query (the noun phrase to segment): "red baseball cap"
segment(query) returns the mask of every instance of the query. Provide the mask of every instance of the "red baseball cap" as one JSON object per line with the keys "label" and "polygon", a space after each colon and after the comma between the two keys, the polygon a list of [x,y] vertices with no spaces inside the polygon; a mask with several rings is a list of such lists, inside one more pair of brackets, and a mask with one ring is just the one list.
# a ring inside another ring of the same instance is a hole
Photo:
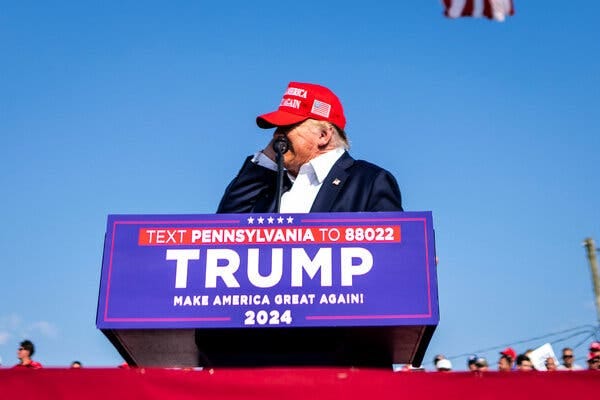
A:
{"label": "red baseball cap", "polygon": [[310,83],[290,82],[284,94],[277,111],[272,112],[258,116],[256,120],[258,127],[265,129],[296,124],[310,118],[330,122],[340,129],[344,130],[346,122],[341,102],[335,94],[326,87]]}
{"label": "red baseball cap", "polygon": [[589,350],[592,351],[600,351],[600,342],[591,342]]}
{"label": "red baseball cap", "polygon": [[504,355],[514,360],[516,359],[517,355],[514,349],[510,347],[507,347],[507,348],[500,352],[500,354]]}

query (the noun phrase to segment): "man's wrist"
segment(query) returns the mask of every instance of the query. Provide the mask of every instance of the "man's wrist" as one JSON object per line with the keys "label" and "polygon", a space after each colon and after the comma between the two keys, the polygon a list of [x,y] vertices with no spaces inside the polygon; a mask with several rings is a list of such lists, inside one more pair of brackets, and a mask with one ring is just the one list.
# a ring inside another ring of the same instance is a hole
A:
{"label": "man's wrist", "polygon": [[277,166],[275,162],[262,151],[256,152],[252,160],[253,163],[272,170],[277,170]]}

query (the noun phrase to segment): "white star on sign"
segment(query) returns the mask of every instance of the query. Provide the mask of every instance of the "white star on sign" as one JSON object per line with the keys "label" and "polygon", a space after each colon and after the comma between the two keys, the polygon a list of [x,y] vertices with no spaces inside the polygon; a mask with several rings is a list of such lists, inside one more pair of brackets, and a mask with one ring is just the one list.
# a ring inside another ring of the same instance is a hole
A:
{"label": "white star on sign", "polygon": [[280,216],[280,217],[277,218],[277,222],[280,224],[282,224],[284,220],[284,218]]}
{"label": "white star on sign", "polygon": [[264,220],[264,219],[263,217],[259,217],[258,219],[257,217],[258,224],[263,224]]}
{"label": "white star on sign", "polygon": [[293,217],[289,216],[287,219],[288,224],[289,224],[293,223],[293,219],[294,221]]}
{"label": "white star on sign", "polygon": [[254,218],[252,217],[248,217],[247,221],[249,225],[250,224],[253,224],[254,220]]}
{"label": "white star on sign", "polygon": [[273,224],[274,220],[274,218],[270,216],[271,217],[267,218],[268,224]]}

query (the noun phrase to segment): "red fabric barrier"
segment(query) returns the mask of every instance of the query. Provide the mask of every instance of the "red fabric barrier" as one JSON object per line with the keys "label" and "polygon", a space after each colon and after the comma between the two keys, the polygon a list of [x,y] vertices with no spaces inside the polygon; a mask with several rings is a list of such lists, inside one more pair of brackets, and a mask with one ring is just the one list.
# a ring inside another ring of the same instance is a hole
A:
{"label": "red fabric barrier", "polygon": [[570,372],[555,372],[505,373],[491,372],[480,375],[469,373],[401,372],[395,373],[383,370],[326,368],[296,368],[227,369],[208,371],[191,371],[156,369],[93,369],[87,368],[78,370],[45,368],[40,370],[0,370],[0,399],[84,399],[88,400],[139,399],[169,399],[173,400],[200,399],[290,399],[313,400],[331,398],[371,400],[380,399],[471,399],[531,399],[586,398],[593,397],[600,387],[600,372],[594,371]]}

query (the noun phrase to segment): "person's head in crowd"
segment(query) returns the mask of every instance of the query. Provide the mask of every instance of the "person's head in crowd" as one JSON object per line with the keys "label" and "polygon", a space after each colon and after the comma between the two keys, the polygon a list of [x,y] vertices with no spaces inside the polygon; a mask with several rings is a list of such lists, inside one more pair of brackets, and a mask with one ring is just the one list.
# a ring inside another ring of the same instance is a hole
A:
{"label": "person's head in crowd", "polygon": [[498,361],[497,367],[499,371],[503,372],[507,372],[512,370],[512,359],[505,355],[501,355]]}
{"label": "person's head in crowd", "polygon": [[517,356],[516,360],[517,370],[520,371],[531,371],[535,368],[533,368],[533,364],[528,356],[524,354],[521,354]]}
{"label": "person's head in crowd", "polygon": [[476,360],[475,365],[477,369],[477,371],[487,371],[489,370],[489,366],[487,360],[483,357],[478,357]]}
{"label": "person's head in crowd", "polygon": [[588,356],[587,362],[588,366],[588,370],[600,370],[600,354],[593,353],[589,353]]}
{"label": "person's head in crowd", "polygon": [[444,359],[439,360],[436,365],[436,370],[439,372],[450,372],[452,369],[452,365],[450,360],[444,358]]}
{"label": "person's head in crowd", "polygon": [[569,347],[565,347],[562,351],[562,355],[563,365],[568,369],[572,368],[574,365],[575,358],[574,354],[573,349]]}
{"label": "person's head in crowd", "polygon": [[21,364],[26,364],[30,362],[32,357],[35,352],[35,347],[33,343],[29,340],[23,340],[19,345],[17,352],[17,358],[20,360]]}
{"label": "person's head in crowd", "polygon": [[508,346],[507,348],[500,352],[500,357],[498,363],[498,371],[511,371],[513,367],[516,358],[516,354],[515,350]]}
{"label": "person's head in crowd", "polygon": [[[531,361],[532,357],[532,354],[534,350],[532,349],[527,349],[523,354],[529,358]],[[536,370],[535,365],[534,366],[532,362],[532,369],[535,370]]]}
{"label": "person's head in crowd", "polygon": [[35,352],[35,347],[33,343],[29,340],[23,340],[19,345],[17,352],[17,358],[19,359],[19,363],[14,367],[21,367],[37,369],[42,367],[42,365],[31,358]]}
{"label": "person's head in crowd", "polygon": [[595,341],[590,344],[589,352],[591,353],[600,355],[600,342]]}
{"label": "person's head in crowd", "polygon": [[70,368],[75,369],[83,368],[82,367],[82,365],[80,361],[73,361],[70,366]]}
{"label": "person's head in crowd", "polygon": [[478,369],[476,365],[477,357],[476,355],[472,355],[468,357],[467,362],[467,366],[469,371],[477,371]]}
{"label": "person's head in crowd", "polygon": [[440,360],[445,359],[445,356],[441,354],[436,354],[433,360],[434,367],[435,366],[437,369],[437,364]]}
{"label": "person's head in crowd", "polygon": [[548,371],[556,371],[557,369],[557,364],[554,358],[552,357],[547,357],[544,363],[547,370]]}

